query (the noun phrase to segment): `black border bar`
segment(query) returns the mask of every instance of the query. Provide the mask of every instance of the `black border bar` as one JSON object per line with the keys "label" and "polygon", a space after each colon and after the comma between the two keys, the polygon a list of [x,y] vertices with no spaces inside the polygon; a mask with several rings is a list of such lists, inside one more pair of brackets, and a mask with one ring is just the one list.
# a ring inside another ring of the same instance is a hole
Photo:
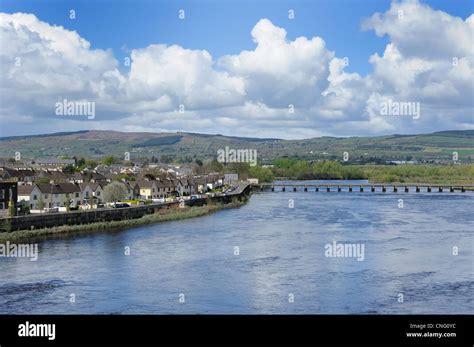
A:
{"label": "black border bar", "polygon": [[[474,315],[41,315],[0,315],[0,346],[21,345],[31,345],[106,344],[119,344],[136,345],[154,343],[171,343],[175,344],[192,343],[220,344],[227,343],[287,344],[322,343],[333,345],[343,344],[350,345],[359,344],[422,345],[473,346]],[[56,339],[52,342],[46,337],[18,337],[19,325],[27,322],[38,324],[55,324]],[[407,337],[407,333],[454,333],[457,337]],[[419,326],[426,326],[422,331]]]}

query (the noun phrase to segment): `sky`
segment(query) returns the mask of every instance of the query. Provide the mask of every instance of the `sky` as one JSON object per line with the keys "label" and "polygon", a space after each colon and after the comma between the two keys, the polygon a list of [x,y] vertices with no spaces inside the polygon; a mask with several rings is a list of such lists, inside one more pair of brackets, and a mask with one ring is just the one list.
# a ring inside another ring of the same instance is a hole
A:
{"label": "sky", "polygon": [[[466,0],[406,1],[356,0],[277,1],[229,1],[71,0],[1,1],[0,6],[0,136],[10,136],[91,129],[168,132],[181,131],[258,137],[301,138],[320,136],[352,136],[425,133],[440,130],[473,129],[474,71],[474,2]],[[57,105],[65,100],[70,104],[81,102],[94,104],[94,117],[74,112],[70,115],[58,114]]]}

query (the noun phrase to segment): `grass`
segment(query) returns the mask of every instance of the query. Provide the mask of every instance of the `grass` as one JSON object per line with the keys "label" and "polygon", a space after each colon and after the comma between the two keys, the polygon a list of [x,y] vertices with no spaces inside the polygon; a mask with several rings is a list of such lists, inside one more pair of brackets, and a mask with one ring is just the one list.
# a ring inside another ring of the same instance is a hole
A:
{"label": "grass", "polygon": [[474,184],[474,164],[468,165],[447,165],[443,166],[427,165],[407,165],[385,166],[367,166],[364,171],[370,182],[377,183],[421,183],[444,184]]}
{"label": "grass", "polygon": [[146,215],[140,218],[116,221],[104,222],[76,225],[66,225],[50,228],[46,228],[34,230],[21,230],[17,231],[0,233],[0,243],[8,241],[12,242],[25,241],[34,239],[54,236],[73,235],[77,235],[101,231],[116,231],[156,223],[173,221],[203,216],[217,211],[223,209],[239,207],[246,203],[246,199],[242,201],[234,201],[228,204],[212,203],[203,206],[187,207],[183,209],[179,209],[175,208],[164,210],[154,214]]}
{"label": "grass", "polygon": [[367,179],[373,183],[421,183],[444,184],[474,184],[474,164],[466,164],[434,165],[430,164],[404,165],[343,165],[337,161],[332,161],[316,162],[312,163],[304,160],[286,159],[281,159],[274,162],[275,166],[272,169],[276,177],[288,177],[292,179],[306,180],[311,179]]}

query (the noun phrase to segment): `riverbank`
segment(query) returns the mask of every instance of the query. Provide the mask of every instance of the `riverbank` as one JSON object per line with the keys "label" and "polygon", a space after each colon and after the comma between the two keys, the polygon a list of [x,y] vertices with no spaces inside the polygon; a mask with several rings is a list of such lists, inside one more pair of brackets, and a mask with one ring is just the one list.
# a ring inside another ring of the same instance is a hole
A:
{"label": "riverbank", "polygon": [[465,185],[474,184],[474,164],[455,164],[445,165],[423,164],[381,165],[371,165],[343,164],[338,161],[310,162],[303,160],[285,159],[275,160],[272,170],[274,177],[287,177],[293,180],[308,180],[367,179],[371,183],[413,183]]}
{"label": "riverbank", "polygon": [[46,238],[50,236],[77,235],[101,231],[113,231],[122,230],[144,225],[165,222],[173,221],[203,216],[223,209],[234,208],[244,205],[248,201],[247,197],[240,200],[235,200],[227,204],[214,202],[201,206],[197,206],[181,208],[163,209],[156,213],[147,215],[140,218],[114,221],[93,223],[76,225],[65,225],[56,227],[33,230],[23,230],[0,233],[0,244],[8,241],[13,242],[24,241],[28,241],[39,238]]}

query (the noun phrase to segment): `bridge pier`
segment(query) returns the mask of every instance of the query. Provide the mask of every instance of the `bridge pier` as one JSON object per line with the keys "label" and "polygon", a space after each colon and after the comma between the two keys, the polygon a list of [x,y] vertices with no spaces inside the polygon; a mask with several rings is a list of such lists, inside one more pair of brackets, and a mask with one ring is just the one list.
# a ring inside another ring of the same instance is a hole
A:
{"label": "bridge pier", "polygon": [[405,187],[405,193],[408,193],[409,191],[409,189],[406,185]]}
{"label": "bridge pier", "polygon": [[327,186],[327,192],[330,192],[330,188],[331,187]]}
{"label": "bridge pier", "polygon": [[384,192],[386,192],[386,188],[384,185],[382,188],[382,192],[386,193]]}
{"label": "bridge pier", "polygon": [[416,192],[419,193],[420,191],[420,187],[418,186],[416,186]]}
{"label": "bridge pier", "polygon": [[341,188],[342,187],[338,186],[338,192],[341,192]]}
{"label": "bridge pier", "polygon": [[443,192],[443,187],[440,186],[438,190],[440,193]]}
{"label": "bridge pier", "polygon": [[285,192],[286,190],[286,188],[284,187],[282,187],[282,191]]}
{"label": "bridge pier", "polygon": [[304,187],[304,191],[307,192],[308,190],[308,188],[306,187]]}
{"label": "bridge pier", "polygon": [[297,188],[295,187],[293,187],[293,192],[296,192],[297,190]]}
{"label": "bridge pier", "polygon": [[461,187],[461,192],[464,193],[465,193],[465,187]]}
{"label": "bridge pier", "polygon": [[454,189],[451,185],[450,190],[450,192],[453,193],[454,191]]}
{"label": "bridge pier", "polygon": [[429,185],[427,188],[427,192],[430,193],[431,192],[431,188]]}
{"label": "bridge pier", "polygon": [[362,186],[360,186],[360,192],[364,192],[364,187]]}
{"label": "bridge pier", "polygon": [[260,189],[261,192],[263,192],[263,186],[261,186]]}
{"label": "bridge pier", "polygon": [[395,186],[393,186],[393,192],[395,192],[395,194],[398,190],[399,189]]}
{"label": "bridge pier", "polygon": [[352,186],[349,186],[349,192],[352,192]]}
{"label": "bridge pier", "polygon": [[315,190],[315,192],[319,192],[319,187],[316,187]]}
{"label": "bridge pier", "polygon": [[271,188],[272,193],[273,191],[274,193],[275,188],[273,185]]}
{"label": "bridge pier", "polygon": [[375,187],[373,186],[371,186],[371,192],[375,192]]}

